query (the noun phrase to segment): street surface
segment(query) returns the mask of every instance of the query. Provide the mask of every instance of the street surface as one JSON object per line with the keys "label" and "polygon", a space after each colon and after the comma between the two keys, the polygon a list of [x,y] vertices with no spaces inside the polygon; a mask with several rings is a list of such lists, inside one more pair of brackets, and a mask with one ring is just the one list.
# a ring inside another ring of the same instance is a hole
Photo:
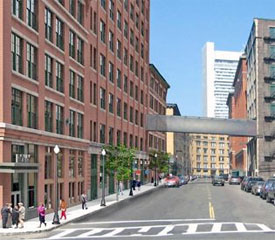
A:
{"label": "street surface", "polygon": [[83,220],[69,224],[56,230],[38,235],[33,235],[25,236],[26,238],[47,239],[130,239],[231,239],[265,239],[275,240],[275,206],[272,204],[268,204],[263,200],[241,190],[239,185],[230,186],[227,182],[224,187],[220,186],[212,186],[210,180],[200,179],[178,188],[162,188],[155,192],[133,199],[122,206],[111,207],[111,208],[92,216],[88,216]]}

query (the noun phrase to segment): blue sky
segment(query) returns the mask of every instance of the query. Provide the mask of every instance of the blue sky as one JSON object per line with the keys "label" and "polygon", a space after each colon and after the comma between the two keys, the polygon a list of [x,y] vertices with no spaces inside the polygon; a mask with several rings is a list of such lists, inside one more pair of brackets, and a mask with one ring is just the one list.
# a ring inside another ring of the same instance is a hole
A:
{"label": "blue sky", "polygon": [[275,0],[151,0],[150,51],[150,62],[154,64],[171,86],[168,92],[168,97],[167,101],[170,103],[177,103],[183,116],[202,116],[202,48],[206,41],[210,41],[215,42],[215,49],[229,51],[243,51],[252,25],[253,17],[275,19]]}

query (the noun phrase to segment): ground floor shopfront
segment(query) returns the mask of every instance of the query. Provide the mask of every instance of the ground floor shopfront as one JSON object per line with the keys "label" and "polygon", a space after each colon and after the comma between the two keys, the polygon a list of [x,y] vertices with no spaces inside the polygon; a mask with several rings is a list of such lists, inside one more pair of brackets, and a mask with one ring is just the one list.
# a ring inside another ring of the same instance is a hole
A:
{"label": "ground floor shopfront", "polygon": [[[102,196],[103,162],[101,151],[104,145],[84,140],[61,136],[57,136],[57,134],[45,135],[37,134],[36,131],[17,131],[13,129],[7,129],[6,134],[0,141],[0,209],[6,203],[12,203],[13,206],[22,201],[26,208],[26,219],[34,217],[37,215],[36,207],[43,202],[46,206],[49,212],[53,211],[56,201],[63,198],[71,206],[79,204],[81,200],[80,196],[84,191],[87,195],[89,200],[98,198]],[[145,183],[149,182],[151,178],[146,153],[142,152],[138,152],[133,167],[133,178],[141,181]],[[108,175],[105,171],[105,195],[112,194],[117,190],[117,186],[114,174]],[[60,152],[56,155],[54,151],[55,144],[59,146]],[[58,176],[58,192],[56,186],[56,176]],[[124,183],[125,188],[129,187],[129,181]]]}

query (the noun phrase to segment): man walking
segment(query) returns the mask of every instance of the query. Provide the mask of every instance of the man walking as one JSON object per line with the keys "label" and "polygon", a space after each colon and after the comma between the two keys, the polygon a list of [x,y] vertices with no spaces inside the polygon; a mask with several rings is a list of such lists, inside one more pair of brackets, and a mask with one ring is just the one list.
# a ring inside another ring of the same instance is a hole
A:
{"label": "man walking", "polygon": [[87,204],[87,195],[84,193],[82,193],[81,197],[82,207],[83,211],[85,209],[88,209]]}
{"label": "man walking", "polygon": [[2,220],[2,226],[3,228],[7,228],[7,223],[10,212],[9,204],[7,203],[6,203],[1,210]]}
{"label": "man walking", "polygon": [[19,221],[20,227],[18,228],[22,228],[24,227],[25,213],[25,208],[22,202],[20,202],[19,204],[18,202],[19,210]]}

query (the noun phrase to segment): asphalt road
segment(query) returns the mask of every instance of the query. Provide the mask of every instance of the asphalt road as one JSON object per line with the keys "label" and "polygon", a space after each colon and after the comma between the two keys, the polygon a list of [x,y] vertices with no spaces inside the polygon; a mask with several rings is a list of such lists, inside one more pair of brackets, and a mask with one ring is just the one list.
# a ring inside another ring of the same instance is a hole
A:
{"label": "asphalt road", "polygon": [[275,240],[275,205],[267,203],[258,197],[240,190],[240,186],[231,186],[227,184],[224,187],[220,186],[212,186],[209,180],[202,179],[188,184],[179,188],[163,188],[150,194],[133,199],[129,202],[114,207],[106,208],[103,212],[87,217],[81,221],[72,223],[51,232],[29,237],[40,239],[122,239],[128,240],[141,239],[230,239],[252,240],[265,239]]}

